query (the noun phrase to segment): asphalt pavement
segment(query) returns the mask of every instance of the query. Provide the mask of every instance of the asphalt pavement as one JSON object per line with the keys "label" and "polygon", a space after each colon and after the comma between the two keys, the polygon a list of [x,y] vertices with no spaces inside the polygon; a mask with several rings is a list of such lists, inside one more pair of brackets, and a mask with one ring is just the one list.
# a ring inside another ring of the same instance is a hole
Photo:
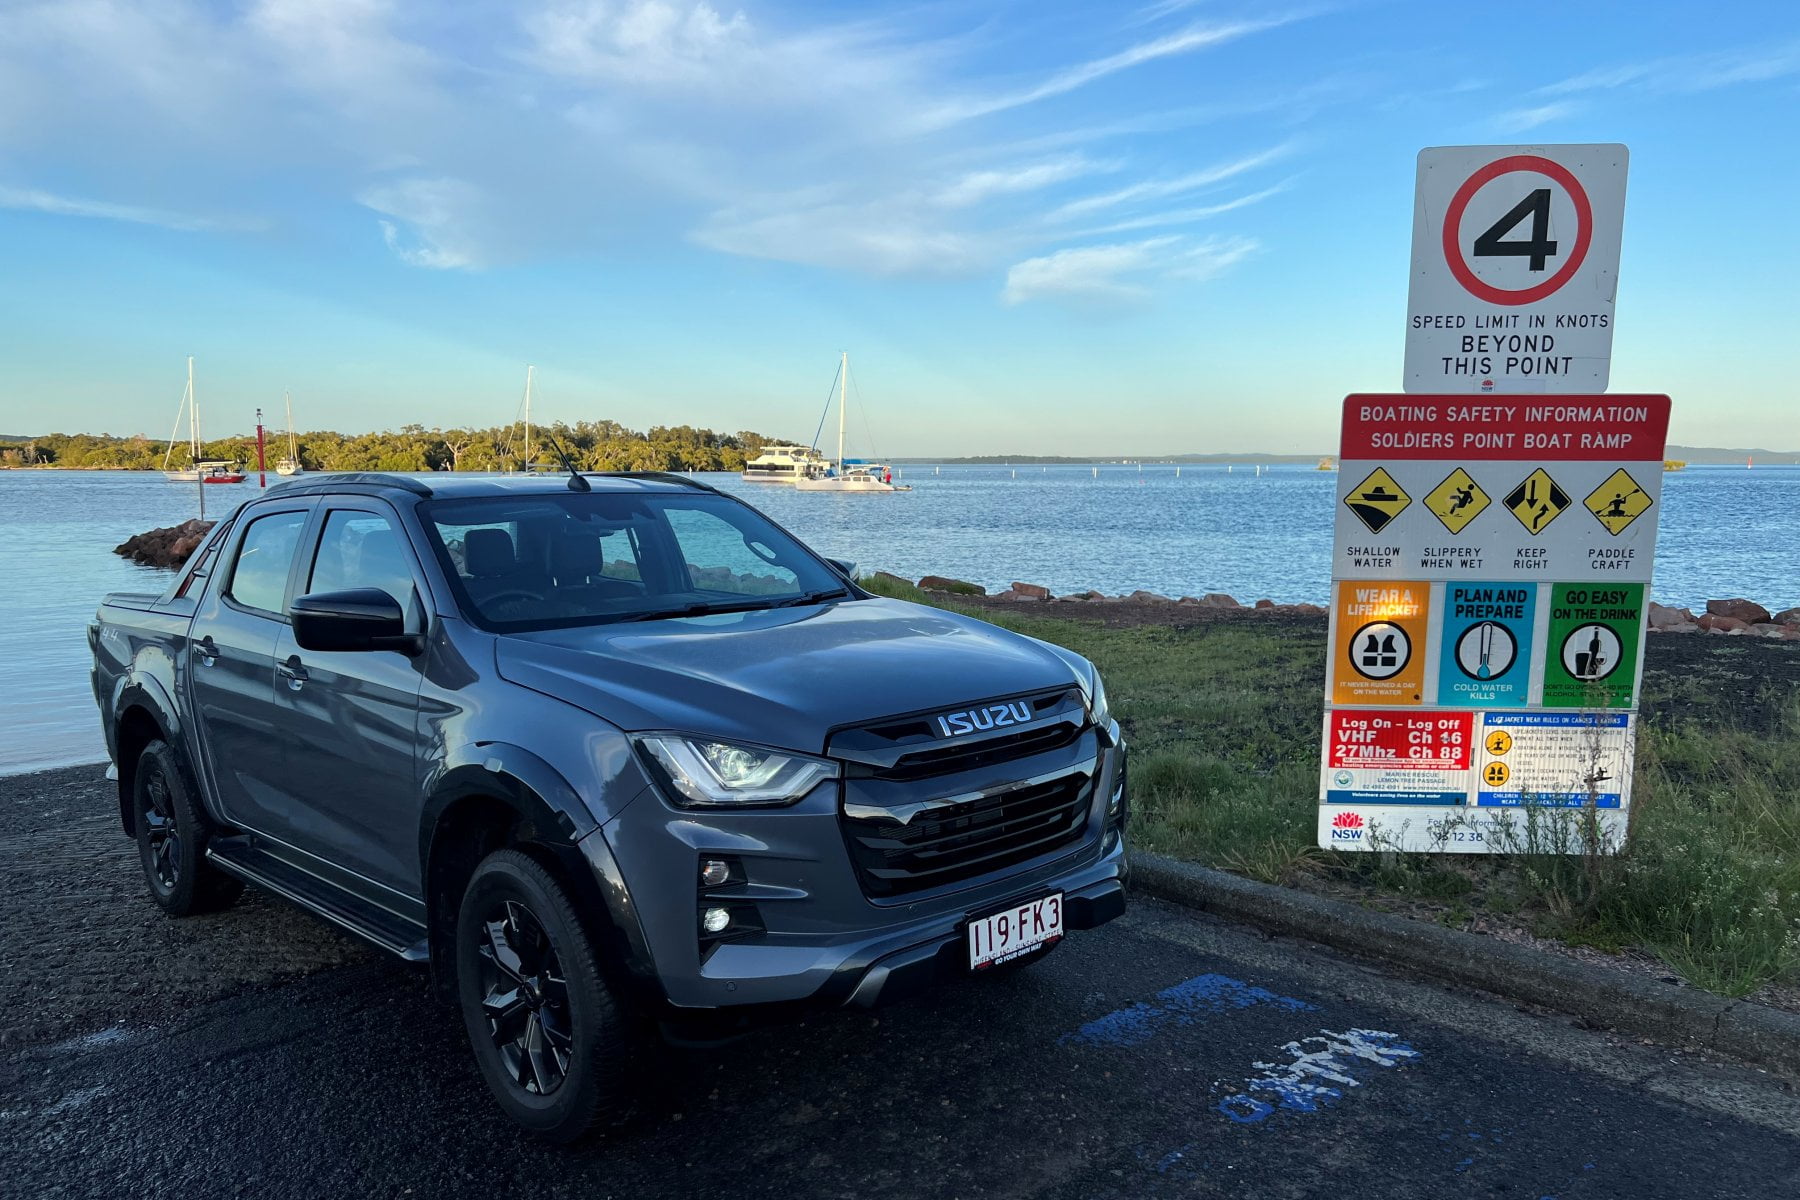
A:
{"label": "asphalt pavement", "polygon": [[[969,979],[876,1013],[835,1011],[767,1030],[718,1050],[657,1052],[642,1068],[640,1110],[624,1125],[573,1151],[538,1145],[504,1121],[476,1075],[458,1019],[428,999],[422,973],[351,947],[282,956],[294,914],[265,902],[196,923],[163,950],[245,963],[242,979],[149,988],[158,1003],[125,1004],[117,1017],[83,1006],[78,1031],[21,1040],[19,1030],[48,1028],[31,1010],[59,985],[54,971],[31,987],[30,926],[10,924],[9,1047],[0,1054],[0,1195],[28,1197],[689,1197],[1134,1197],[1200,1195],[1379,1197],[1789,1197],[1800,1195],[1800,1095],[1791,1083],[1752,1069],[1626,1039],[1471,994],[1402,978],[1319,949],[1140,899],[1121,921],[1071,937],[1040,963],[1016,975]],[[108,899],[133,930],[143,896]],[[130,969],[157,972],[158,955],[133,957]],[[56,961],[92,957],[81,938]],[[285,962],[284,974],[256,970],[264,955]],[[305,936],[327,942],[339,935],[316,925]],[[128,843],[94,854],[109,863]]]}

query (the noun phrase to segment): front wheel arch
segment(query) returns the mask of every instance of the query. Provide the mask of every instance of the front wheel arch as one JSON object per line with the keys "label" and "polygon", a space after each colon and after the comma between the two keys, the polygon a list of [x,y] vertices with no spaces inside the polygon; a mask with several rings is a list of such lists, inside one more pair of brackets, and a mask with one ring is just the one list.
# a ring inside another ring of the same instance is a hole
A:
{"label": "front wheel arch", "polygon": [[449,782],[429,808],[435,815],[425,835],[423,874],[433,991],[441,1000],[454,1001],[456,994],[455,933],[462,897],[477,867],[490,853],[502,848],[516,849],[535,860],[569,892],[589,938],[600,957],[600,969],[623,994],[636,991],[643,972],[635,968],[631,940],[623,935],[609,897],[575,841],[567,835],[567,824],[534,791],[514,777],[484,771]]}

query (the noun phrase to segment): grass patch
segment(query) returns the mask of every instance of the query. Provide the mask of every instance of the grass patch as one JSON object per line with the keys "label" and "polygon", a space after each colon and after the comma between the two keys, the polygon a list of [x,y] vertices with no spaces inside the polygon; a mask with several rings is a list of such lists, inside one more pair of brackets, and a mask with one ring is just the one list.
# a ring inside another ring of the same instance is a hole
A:
{"label": "grass patch", "polygon": [[[1185,628],[1107,628],[1094,620],[970,607],[902,585],[875,580],[870,590],[957,610],[1073,649],[1096,662],[1132,748],[1133,841],[1137,846],[1279,884],[1317,876],[1430,908],[1446,924],[1463,925],[1480,912],[1522,921],[1541,935],[1608,950],[1642,946],[1694,984],[1725,995],[1744,995],[1800,971],[1800,686],[1759,683],[1758,660],[1780,647],[1688,645],[1672,666],[1662,667],[1654,639],[1647,664],[1629,845],[1616,857],[1534,853],[1566,832],[1544,825],[1520,839],[1518,853],[1486,856],[1327,852],[1314,844],[1326,626],[1221,621]],[[1558,813],[1540,821],[1579,821],[1581,814]]]}

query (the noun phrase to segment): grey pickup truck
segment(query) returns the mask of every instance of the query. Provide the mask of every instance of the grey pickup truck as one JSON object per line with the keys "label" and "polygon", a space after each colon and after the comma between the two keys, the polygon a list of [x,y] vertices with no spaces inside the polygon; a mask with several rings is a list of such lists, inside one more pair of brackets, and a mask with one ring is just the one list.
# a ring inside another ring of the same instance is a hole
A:
{"label": "grey pickup truck", "polygon": [[409,961],[429,962],[437,994],[459,1006],[481,1071],[508,1115],[547,1139],[572,1140],[628,1102],[631,1058],[653,1032],[694,1043],[809,1005],[870,1006],[951,976],[1034,962],[1068,931],[1097,927],[1125,908],[1126,751],[1095,668],[1078,654],[972,619],[871,594],[750,506],[678,474],[417,478],[376,474],[306,477],[271,488],[218,526],[162,595],[110,594],[90,629],[94,688],[117,777],[120,825],[137,843],[152,899],[175,917],[228,905],[247,882],[276,893]]}

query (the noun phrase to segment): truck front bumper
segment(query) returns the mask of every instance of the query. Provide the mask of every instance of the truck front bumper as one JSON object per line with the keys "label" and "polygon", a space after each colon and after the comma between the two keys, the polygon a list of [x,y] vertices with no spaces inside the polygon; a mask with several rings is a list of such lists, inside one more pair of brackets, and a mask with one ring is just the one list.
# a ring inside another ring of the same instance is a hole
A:
{"label": "truck front bumper", "polygon": [[[835,783],[825,784],[792,808],[744,812],[679,810],[648,794],[582,841],[596,870],[610,875],[615,924],[622,911],[635,927],[625,931],[635,977],[648,982],[673,1009],[699,1011],[802,1004],[872,1006],[925,987],[944,976],[968,972],[965,933],[968,918],[1057,892],[1064,896],[1064,930],[1092,929],[1124,912],[1127,880],[1124,747],[1116,744],[1101,749],[1089,823],[1079,841],[1035,861],[936,891],[897,899],[870,898],[849,858],[840,821],[841,792]],[[761,926],[742,936],[711,943],[700,934],[700,909],[715,902],[744,907]],[[722,891],[700,892],[699,863],[716,855],[742,867],[743,878]]]}

